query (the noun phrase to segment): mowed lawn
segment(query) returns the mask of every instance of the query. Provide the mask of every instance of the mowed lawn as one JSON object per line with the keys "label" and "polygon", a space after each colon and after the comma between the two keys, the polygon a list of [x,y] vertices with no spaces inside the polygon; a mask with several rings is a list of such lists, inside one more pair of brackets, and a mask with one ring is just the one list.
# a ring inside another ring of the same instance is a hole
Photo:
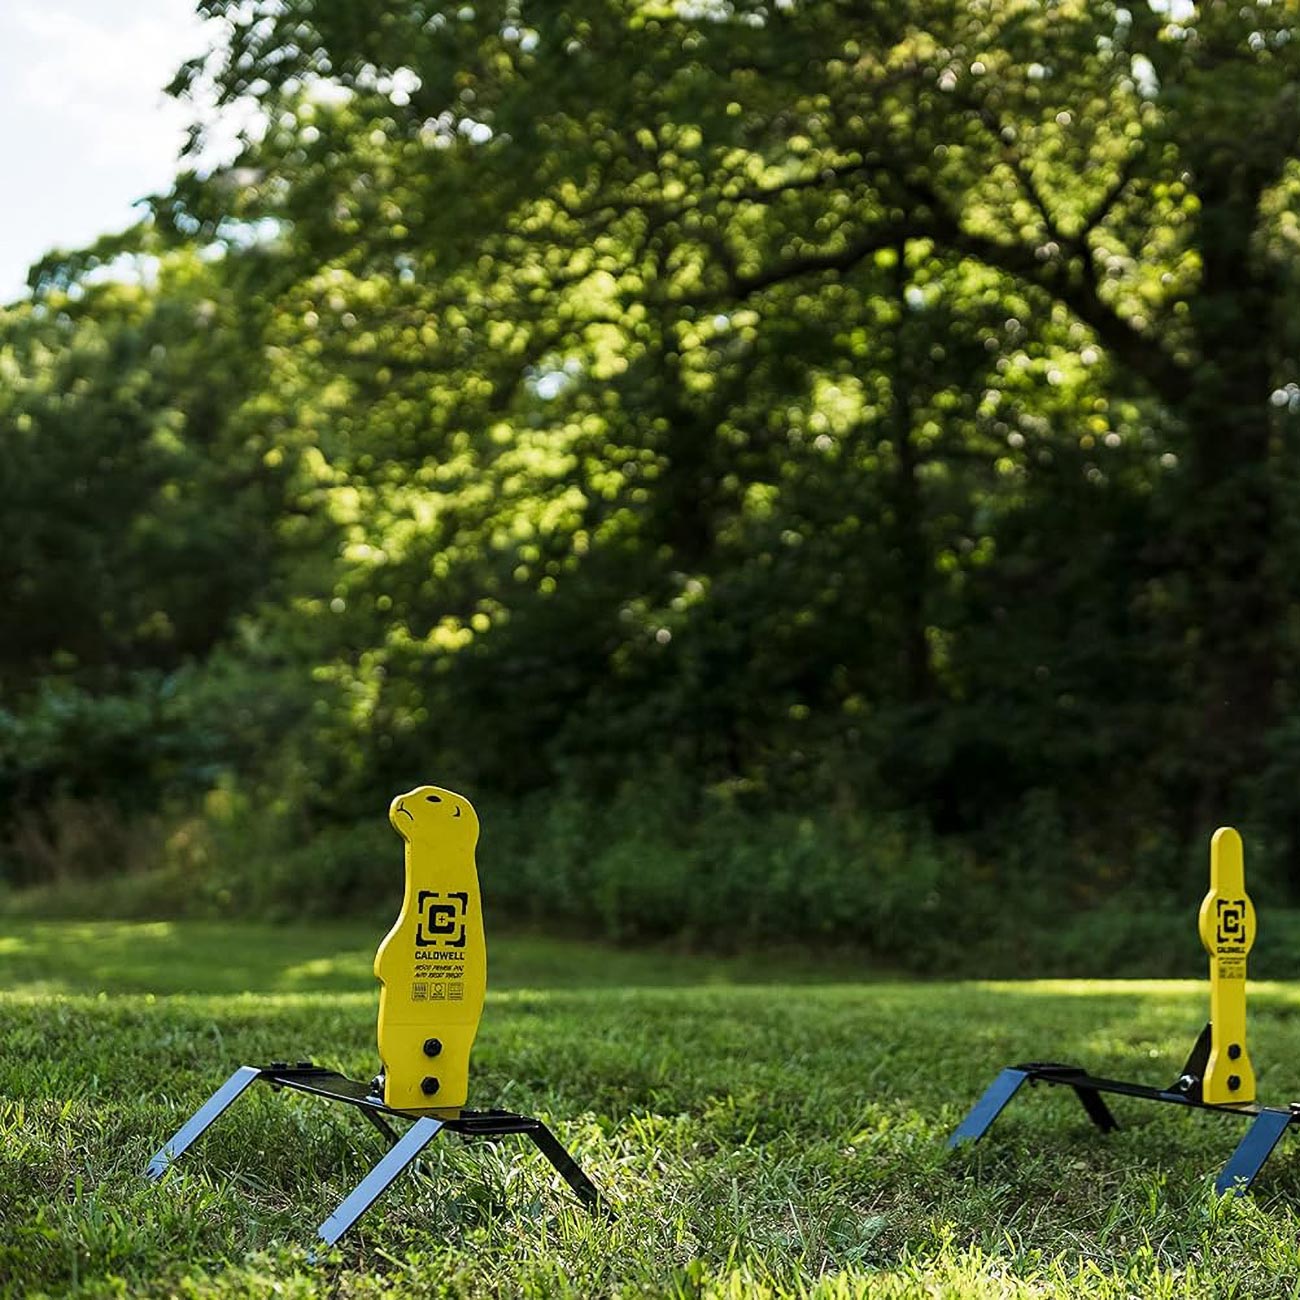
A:
{"label": "mowed lawn", "polygon": [[[1205,987],[1192,982],[933,984],[862,978],[856,968],[778,953],[731,961],[624,952],[531,936],[494,939],[490,995],[474,1060],[471,1103],[542,1114],[618,1209],[615,1221],[588,1218],[530,1145],[437,1140],[419,1170],[402,1178],[333,1252],[312,1261],[314,1229],[381,1153],[378,1137],[354,1111],[256,1087],[156,1186],[142,1177],[149,1155],[236,1065],[308,1057],[366,1079],[375,1071],[373,932],[362,928],[9,922],[0,922],[0,1287],[10,1295],[541,1296],[1300,1296],[1300,1138],[1284,1141],[1249,1198],[1216,1199],[1210,1184],[1243,1131],[1242,1121],[1115,1099],[1122,1132],[1098,1136],[1067,1089],[1026,1089],[981,1146],[950,1154],[945,1138],[1002,1064],[1025,1059],[1070,1059],[1117,1077],[1171,1082],[1205,1016]],[[1252,1051],[1265,1101],[1300,1098],[1300,987],[1254,986]]]}

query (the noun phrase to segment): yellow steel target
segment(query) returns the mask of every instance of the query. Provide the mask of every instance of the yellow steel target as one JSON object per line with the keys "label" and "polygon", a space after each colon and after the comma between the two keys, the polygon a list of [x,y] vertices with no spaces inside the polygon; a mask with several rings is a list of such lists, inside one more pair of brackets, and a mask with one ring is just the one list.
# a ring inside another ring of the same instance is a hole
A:
{"label": "yellow steel target", "polygon": [[1224,827],[1216,831],[1211,842],[1210,890],[1201,904],[1198,921],[1200,937],[1210,958],[1209,967],[1211,991],[1210,1029],[1211,1049],[1203,1080],[1202,1098],[1211,1104],[1254,1101],[1256,1083],[1246,1044],[1246,990],[1247,956],[1256,938],[1256,920],[1253,904],[1245,891],[1243,842],[1235,829]]}
{"label": "yellow steel target", "polygon": [[405,889],[400,915],[378,948],[373,971],[382,984],[378,1020],[378,1043],[385,1076],[384,1103],[400,1108],[461,1106],[467,1100],[469,1058],[480,1020],[486,992],[486,947],[475,855],[480,823],[472,806],[462,795],[428,784],[395,798],[389,808],[390,822],[405,841]]}

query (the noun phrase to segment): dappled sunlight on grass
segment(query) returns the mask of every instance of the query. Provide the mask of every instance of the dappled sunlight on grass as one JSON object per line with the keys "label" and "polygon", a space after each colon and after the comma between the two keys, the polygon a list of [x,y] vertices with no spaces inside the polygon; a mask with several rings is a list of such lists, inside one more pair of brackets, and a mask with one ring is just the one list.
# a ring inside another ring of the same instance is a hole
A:
{"label": "dappled sunlight on grass", "polygon": [[[433,1268],[485,1283],[485,1259],[514,1277],[536,1269],[647,1280],[671,1257],[727,1262],[739,1296],[770,1267],[786,1279],[845,1270],[844,1296],[875,1295],[880,1277],[1038,1279],[1033,1286],[951,1291],[951,1295],[1041,1295],[1097,1266],[1125,1272],[1138,1296],[1161,1268],[1226,1249],[1253,1266],[1300,1267],[1300,1153],[1282,1145],[1247,1206],[1223,1206],[1209,1198],[1210,1181],[1240,1136],[1242,1123],[1116,1098],[1120,1132],[1100,1139],[1067,1089],[1028,1089],[979,1147],[949,1153],[946,1136],[1003,1065],[1023,1059],[1064,1058],[1133,1081],[1169,1082],[1202,1024],[1204,988],[1190,981],[968,983],[854,982],[832,967],[807,983],[744,981],[756,967],[699,959],[626,952],[515,936],[495,944],[505,976],[491,995],[474,1055],[470,1103],[544,1115],[620,1211],[616,1226],[584,1218],[549,1172],[523,1144],[447,1145],[391,1188],[338,1258],[340,1293],[379,1257],[394,1271],[395,1294]],[[151,1152],[238,1064],[309,1058],[364,1080],[377,1068],[369,939],[351,927],[276,931],[256,926],[12,926],[0,963],[12,991],[0,994],[0,1258],[21,1259],[30,1285],[63,1294],[73,1269],[112,1294],[112,1276],[157,1280],[160,1258],[187,1273],[207,1260],[234,1278],[260,1259],[281,1276],[301,1258],[313,1226],[379,1154],[367,1126],[316,1100],[255,1089],[154,1188],[140,1174]],[[1253,1056],[1280,1101],[1288,1062],[1300,1060],[1294,988],[1268,985],[1255,1018]],[[1142,1269],[1129,1268],[1143,1242],[1151,1247]],[[264,988],[229,988],[238,974]]]}
{"label": "dappled sunlight on grass", "polygon": [[354,953],[345,957],[327,958],[315,958],[283,969],[279,977],[287,984],[324,985],[332,987],[341,983],[362,981],[367,975],[373,979],[372,962],[365,962]]}
{"label": "dappled sunlight on grass", "polygon": [[[984,1022],[989,1036],[1005,1045],[1003,1065],[1023,1060],[1054,1060],[1083,1066],[1096,1073],[1164,1087],[1176,1079],[1209,1013],[1207,981],[1145,980],[1066,980],[973,982],[967,986],[992,1000],[980,1003],[988,1017]],[[1300,986],[1268,981],[1249,984],[1249,1004],[1252,1014],[1250,1052],[1262,1100],[1277,1105],[1300,1093],[1300,1058],[1280,1043],[1270,1027],[1291,1026],[1294,1008],[1300,1005]]]}
{"label": "dappled sunlight on grass", "polygon": [[[357,931],[328,926],[310,930],[247,925],[233,929],[217,924],[195,923],[182,926],[169,922],[46,922],[8,921],[0,950],[0,985],[13,989],[33,984],[66,992],[107,991],[118,993],[154,992],[158,993],[268,991],[295,986],[294,969],[339,947],[357,947]],[[327,959],[339,968],[315,978],[317,986],[342,990],[356,986],[358,973],[367,969],[359,954],[355,964],[337,956]]]}
{"label": "dappled sunlight on grass", "polygon": [[996,992],[1010,993],[1023,997],[1044,996],[1067,997],[1106,997],[1118,995],[1129,997],[1150,996],[1164,998],[1191,995],[1204,996],[1204,984],[1195,980],[1109,979],[1088,980],[1070,979],[1048,979],[1016,981],[971,981],[972,986]]}
{"label": "dappled sunlight on grass", "polygon": [[[46,992],[154,993],[159,994],[317,991],[328,993],[378,989],[373,972],[374,953],[383,932],[379,927],[358,923],[332,923],[313,926],[112,921],[94,922],[30,921],[9,918],[0,922],[0,989],[39,988]],[[773,982],[776,971],[783,982],[819,984],[868,973],[852,958],[820,962],[802,954],[775,964],[754,956],[714,957],[665,951],[633,951],[536,935],[494,936],[489,947],[490,988],[722,987]]]}

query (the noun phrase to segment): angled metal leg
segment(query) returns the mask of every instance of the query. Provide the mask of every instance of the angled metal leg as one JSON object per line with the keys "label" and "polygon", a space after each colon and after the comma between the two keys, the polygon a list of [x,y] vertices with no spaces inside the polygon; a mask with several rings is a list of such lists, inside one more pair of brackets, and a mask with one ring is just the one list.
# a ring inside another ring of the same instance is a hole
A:
{"label": "angled metal leg", "polygon": [[171,1162],[178,1157],[253,1083],[263,1074],[261,1069],[251,1066],[243,1066],[234,1072],[229,1078],[152,1158],[146,1174],[152,1180],[158,1180]]}
{"label": "angled metal leg", "polygon": [[984,1135],[1029,1076],[1027,1071],[1012,1067],[1004,1068],[970,1111],[949,1140],[950,1148],[968,1141],[977,1141]]}
{"label": "angled metal leg", "polygon": [[536,1127],[528,1129],[528,1134],[536,1145],[588,1209],[594,1211],[599,1210],[610,1216],[613,1211],[601,1197],[597,1189],[566,1149],[543,1123],[538,1121]]}
{"label": "angled metal leg", "polygon": [[365,1117],[382,1136],[390,1147],[398,1140],[398,1133],[381,1116],[365,1106],[360,1108]]}
{"label": "angled metal leg", "polygon": [[1097,1089],[1079,1086],[1075,1086],[1074,1090],[1089,1117],[1099,1130],[1105,1133],[1118,1130],[1119,1126],[1112,1113]]}
{"label": "angled metal leg", "polygon": [[318,1229],[318,1236],[326,1245],[333,1246],[402,1172],[412,1163],[443,1127],[443,1121],[427,1116],[417,1120],[351,1192],[334,1212]]}
{"label": "angled metal leg", "polygon": [[1247,1191],[1291,1122],[1290,1112],[1274,1109],[1264,1109],[1258,1114],[1216,1181],[1216,1192],[1223,1194]]}

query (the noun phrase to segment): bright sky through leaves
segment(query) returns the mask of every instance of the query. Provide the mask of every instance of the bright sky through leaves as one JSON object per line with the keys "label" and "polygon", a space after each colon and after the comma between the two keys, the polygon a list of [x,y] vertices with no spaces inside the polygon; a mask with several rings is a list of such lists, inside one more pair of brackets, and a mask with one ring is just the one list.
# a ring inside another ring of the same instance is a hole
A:
{"label": "bright sky through leaves", "polygon": [[0,7],[0,153],[6,200],[0,207],[0,301],[9,301],[22,293],[28,266],[54,247],[77,247],[135,220],[134,200],[169,186],[190,113],[187,106],[168,99],[161,91],[182,61],[205,47],[204,31],[190,0],[133,0],[128,4],[106,4],[101,0],[6,0]]}

